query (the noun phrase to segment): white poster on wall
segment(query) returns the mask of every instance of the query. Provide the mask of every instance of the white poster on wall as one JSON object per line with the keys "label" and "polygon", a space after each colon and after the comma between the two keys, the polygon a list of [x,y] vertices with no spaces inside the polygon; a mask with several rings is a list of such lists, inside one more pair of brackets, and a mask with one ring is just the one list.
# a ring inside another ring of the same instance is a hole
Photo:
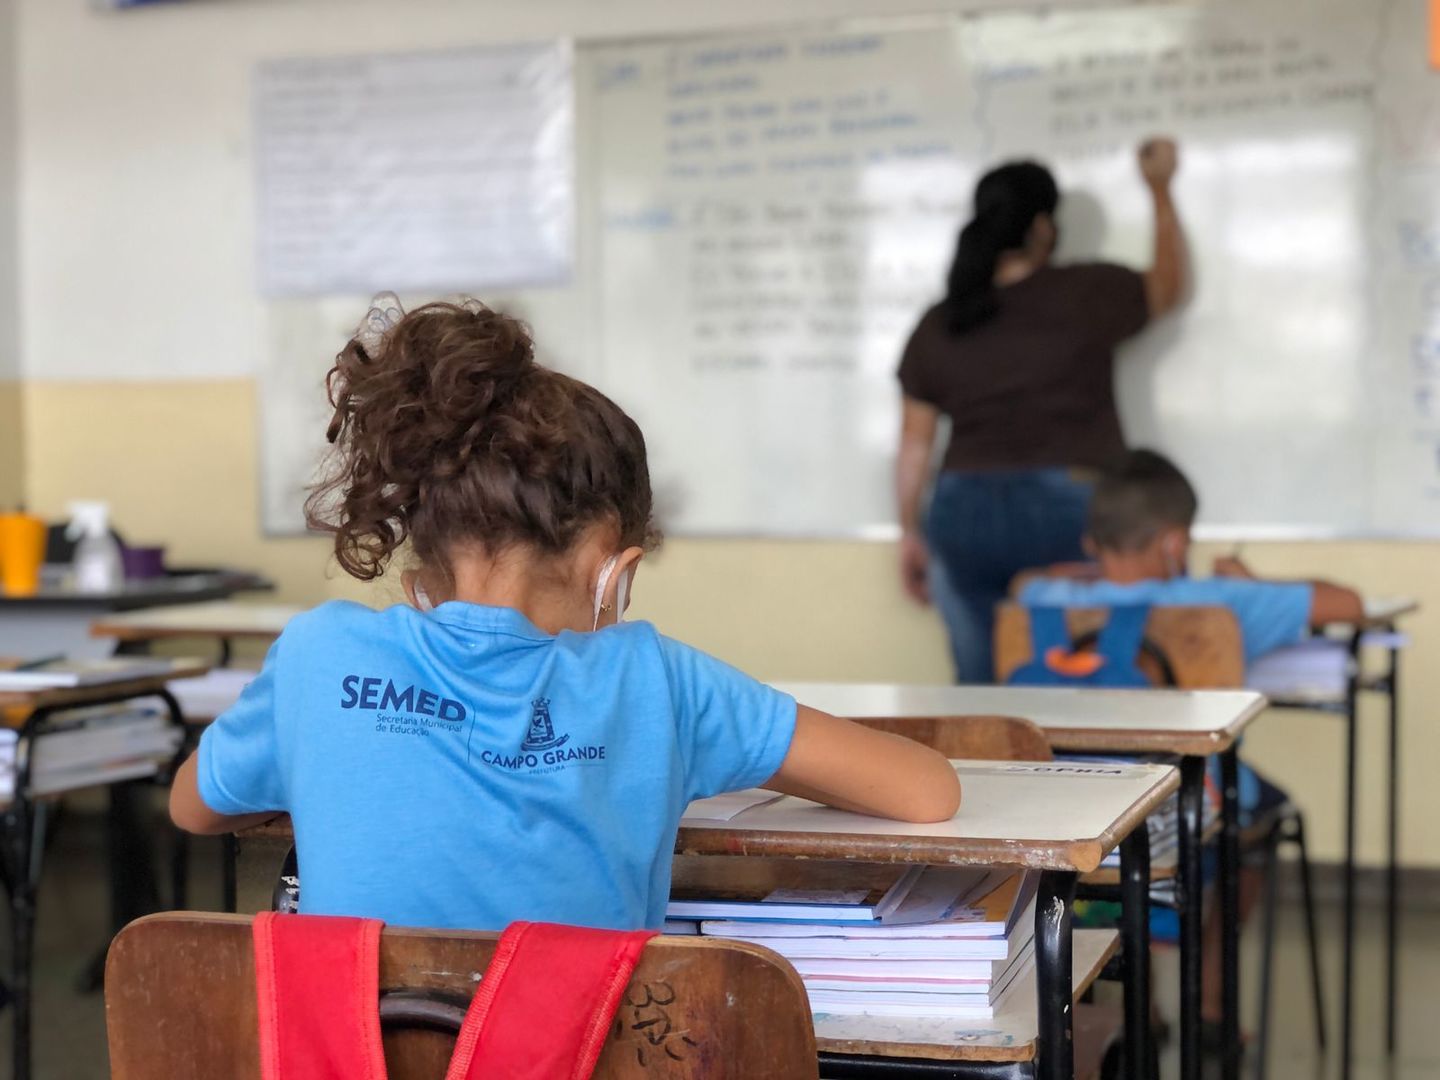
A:
{"label": "white poster on wall", "polygon": [[259,288],[268,297],[364,294],[380,290],[447,291],[558,283],[569,279],[573,261],[574,202],[572,49],[558,42],[402,54],[279,59],[260,63],[255,76]]}

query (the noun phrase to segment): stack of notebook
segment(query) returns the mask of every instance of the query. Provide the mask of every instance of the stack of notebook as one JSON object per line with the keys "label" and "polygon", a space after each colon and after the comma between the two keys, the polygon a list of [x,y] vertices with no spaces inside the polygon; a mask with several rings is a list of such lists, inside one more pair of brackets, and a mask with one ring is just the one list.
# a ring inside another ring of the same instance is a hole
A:
{"label": "stack of notebook", "polygon": [[[762,944],[787,958],[800,973],[815,1013],[990,1019],[1002,994],[1030,963],[1037,875],[980,868],[916,868],[703,858],[679,867],[668,914],[674,919],[699,919],[700,933]],[[758,868],[753,874],[736,869],[748,863]]]}
{"label": "stack of notebook", "polygon": [[[70,711],[45,723],[45,730],[31,741],[30,794],[39,796],[155,775],[176,754],[183,736],[166,715],[152,708],[107,706]],[[14,798],[18,738],[14,729],[0,729],[0,801]]]}

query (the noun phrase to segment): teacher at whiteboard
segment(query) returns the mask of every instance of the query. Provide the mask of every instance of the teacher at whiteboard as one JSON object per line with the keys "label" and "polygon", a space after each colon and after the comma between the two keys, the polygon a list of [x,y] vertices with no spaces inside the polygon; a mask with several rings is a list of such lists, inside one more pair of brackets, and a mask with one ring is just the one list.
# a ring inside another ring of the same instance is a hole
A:
{"label": "teacher at whiteboard", "polygon": [[[1125,448],[1113,390],[1114,348],[1178,305],[1185,288],[1186,244],[1169,191],[1178,153],[1170,140],[1151,140],[1139,149],[1140,173],[1153,198],[1155,221],[1153,264],[1144,271],[1103,263],[1054,265],[1058,188],[1049,170],[1033,161],[1004,164],[983,176],[975,191],[973,219],[962,229],[944,300],[924,314],[907,345],[898,371],[904,403],[897,471],[904,589],[921,604],[934,601],[946,623],[959,682],[990,682],[993,678],[991,641],[993,613],[1017,572],[1083,557],[1081,539],[1094,475]],[[941,414],[951,421],[950,439],[924,515],[922,509]]]}

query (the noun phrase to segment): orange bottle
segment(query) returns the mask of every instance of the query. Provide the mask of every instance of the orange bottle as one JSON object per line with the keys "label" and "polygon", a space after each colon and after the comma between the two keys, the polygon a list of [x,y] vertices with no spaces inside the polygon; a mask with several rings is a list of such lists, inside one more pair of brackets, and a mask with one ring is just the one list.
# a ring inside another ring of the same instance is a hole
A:
{"label": "orange bottle", "polygon": [[0,514],[0,586],[7,595],[29,595],[39,591],[40,573],[45,551],[47,527],[44,521],[19,509],[12,513]]}

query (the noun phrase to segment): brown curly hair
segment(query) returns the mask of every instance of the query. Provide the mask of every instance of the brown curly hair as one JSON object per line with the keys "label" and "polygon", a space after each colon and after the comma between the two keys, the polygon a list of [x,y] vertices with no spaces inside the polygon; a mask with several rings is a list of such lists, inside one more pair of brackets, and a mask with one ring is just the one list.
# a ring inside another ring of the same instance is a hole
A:
{"label": "brown curly hair", "polygon": [[334,534],[335,557],[347,573],[366,582],[382,575],[389,560],[408,540],[418,560],[449,572],[449,554],[458,545],[479,544],[492,555],[518,544],[555,556],[568,550],[588,527],[606,522],[618,530],[620,546],[654,547],[660,538],[652,522],[653,501],[643,434],[630,416],[593,387],[536,363],[529,330],[515,319],[468,300],[465,304],[431,303],[404,315],[367,349],[358,334],[340,353],[326,380],[333,413],[326,436],[334,448],[327,471],[311,491],[304,510],[311,528]]}

